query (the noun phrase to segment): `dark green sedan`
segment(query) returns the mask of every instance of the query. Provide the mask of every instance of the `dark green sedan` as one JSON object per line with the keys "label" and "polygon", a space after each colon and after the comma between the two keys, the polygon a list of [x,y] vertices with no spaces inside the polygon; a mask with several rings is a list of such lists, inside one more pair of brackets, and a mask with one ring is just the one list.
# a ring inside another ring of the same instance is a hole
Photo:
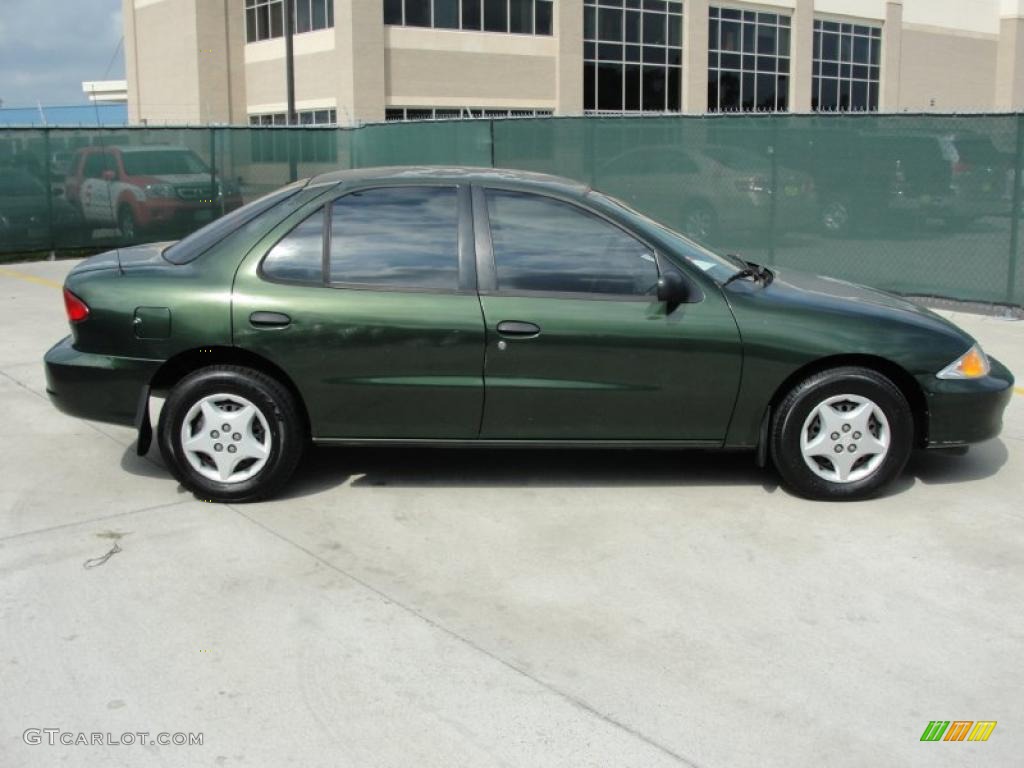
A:
{"label": "dark green sedan", "polygon": [[64,293],[72,334],[46,353],[47,388],[56,407],[76,416],[138,426],[140,454],[151,443],[150,397],[165,397],[155,431],[165,463],[184,485],[204,500],[247,501],[272,495],[288,481],[309,441],[322,445],[583,446],[746,449],[776,468],[788,486],[811,498],[854,499],[872,495],[900,474],[913,448],[961,448],[997,435],[1012,389],[1013,375],[956,325],[902,298],[838,280],[765,267],[711,252],[609,197],[569,180],[517,171],[446,168],[387,168],[334,172],[283,188],[220,219],[179,242],[121,249],[87,259],[69,272]]}

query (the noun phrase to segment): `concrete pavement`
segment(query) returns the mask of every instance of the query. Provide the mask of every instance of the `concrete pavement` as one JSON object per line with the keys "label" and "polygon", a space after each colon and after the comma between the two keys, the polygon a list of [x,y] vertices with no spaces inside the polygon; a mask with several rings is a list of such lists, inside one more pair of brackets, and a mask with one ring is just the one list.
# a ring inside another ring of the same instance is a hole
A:
{"label": "concrete pavement", "polygon": [[[960,457],[917,454],[889,496],[857,504],[811,503],[792,497],[745,455],[631,452],[313,451],[284,498],[252,506],[198,503],[169,477],[156,455],[135,457],[132,430],[78,421],[54,411],[44,396],[41,355],[67,331],[58,287],[69,262],[0,266],[0,394],[2,398],[0,498],[0,766],[133,766],[701,766],[1012,766],[1024,751],[1024,389],[1012,399],[1003,435]],[[25,744],[22,734],[30,728],[104,734],[202,732],[202,746]],[[1024,370],[1024,322],[959,314],[953,317],[1020,375]],[[997,720],[999,724],[985,743],[921,743],[924,727],[936,720]],[[112,551],[121,550],[88,570],[82,564]]]}

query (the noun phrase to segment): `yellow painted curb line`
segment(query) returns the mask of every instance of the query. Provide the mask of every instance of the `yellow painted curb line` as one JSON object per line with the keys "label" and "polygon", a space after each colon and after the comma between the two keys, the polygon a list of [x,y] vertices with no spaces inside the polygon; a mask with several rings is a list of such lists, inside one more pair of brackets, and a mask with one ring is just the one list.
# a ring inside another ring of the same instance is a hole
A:
{"label": "yellow painted curb line", "polygon": [[1014,387],[1014,392],[1019,395],[1024,395],[1024,387]]}
{"label": "yellow painted curb line", "polygon": [[62,284],[52,280],[27,273],[8,269],[0,269],[0,276],[11,277],[51,288],[62,289]]}

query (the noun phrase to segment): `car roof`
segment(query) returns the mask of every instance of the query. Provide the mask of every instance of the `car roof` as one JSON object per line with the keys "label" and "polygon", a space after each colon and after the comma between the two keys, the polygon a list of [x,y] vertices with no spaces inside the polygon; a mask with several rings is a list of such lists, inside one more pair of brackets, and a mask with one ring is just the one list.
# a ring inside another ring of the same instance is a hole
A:
{"label": "car roof", "polygon": [[583,183],[562,177],[534,172],[510,169],[457,166],[426,166],[418,165],[363,168],[342,170],[325,173],[310,179],[309,184],[341,183],[346,184],[361,184],[379,182],[390,184],[404,181],[476,184],[541,190],[572,197],[582,197],[590,188]]}

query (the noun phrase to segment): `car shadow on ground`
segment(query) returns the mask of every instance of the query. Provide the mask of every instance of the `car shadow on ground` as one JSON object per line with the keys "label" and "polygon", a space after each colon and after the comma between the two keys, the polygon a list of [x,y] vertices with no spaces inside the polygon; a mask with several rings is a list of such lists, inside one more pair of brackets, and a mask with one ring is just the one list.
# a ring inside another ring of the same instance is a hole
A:
{"label": "car shadow on ground", "polygon": [[[346,484],[359,488],[376,487],[440,488],[591,487],[636,487],[759,486],[767,493],[788,492],[771,468],[757,468],[753,452],[636,449],[626,450],[435,448],[332,448],[312,447],[278,500],[287,500],[318,494]],[[911,457],[904,474],[882,495],[891,496],[906,492],[918,482],[928,485],[966,482],[991,477],[1007,462],[1008,452],[1003,440],[995,439],[974,447],[964,456],[918,450]],[[168,477],[168,473],[155,449],[146,457],[137,457],[134,445],[125,451],[120,464],[125,471],[147,477]]]}

